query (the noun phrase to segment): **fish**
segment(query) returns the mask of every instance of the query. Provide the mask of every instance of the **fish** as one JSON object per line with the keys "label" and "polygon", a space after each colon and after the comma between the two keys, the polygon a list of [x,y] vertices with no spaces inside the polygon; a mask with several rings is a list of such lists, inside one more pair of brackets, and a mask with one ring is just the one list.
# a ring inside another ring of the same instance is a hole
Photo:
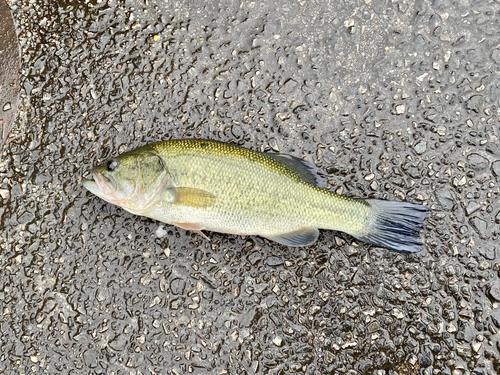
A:
{"label": "fish", "polygon": [[199,139],[175,139],[148,144],[108,160],[91,170],[89,178],[83,178],[83,186],[95,195],[134,214],[144,216],[194,232],[208,239],[203,230],[245,236],[260,236],[283,245],[293,247],[309,246],[318,240],[319,229],[345,232],[360,241],[399,252],[411,253],[420,252],[424,246],[419,233],[424,226],[429,213],[428,206],[406,202],[353,198],[336,194],[320,186],[320,179],[313,164],[290,155],[270,152],[258,152],[229,143]]}

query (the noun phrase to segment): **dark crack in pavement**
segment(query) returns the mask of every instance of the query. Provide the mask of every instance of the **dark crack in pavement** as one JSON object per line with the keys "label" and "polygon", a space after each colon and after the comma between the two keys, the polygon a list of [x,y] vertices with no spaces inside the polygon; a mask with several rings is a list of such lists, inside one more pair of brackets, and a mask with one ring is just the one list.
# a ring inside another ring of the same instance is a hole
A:
{"label": "dark crack in pavement", "polygon": [[[215,2],[108,0],[50,2],[32,0],[24,2],[8,1],[18,26],[22,56],[20,111],[0,160],[0,372],[12,374],[377,374],[495,374],[499,372],[500,288],[500,121],[500,4],[496,1],[339,1]],[[81,185],[83,173],[104,159],[149,142],[183,137],[206,138],[238,144],[256,150],[285,152],[312,161],[327,178],[329,189],[350,196],[402,200],[428,205],[432,212],[423,234],[425,251],[414,255],[399,254],[358,242],[346,235],[323,230],[316,245],[301,249],[287,248],[260,238],[209,233],[211,243],[192,233],[128,213],[87,193]]]}
{"label": "dark crack in pavement", "polygon": [[0,96],[0,147],[2,147],[15,120],[16,120],[20,85],[20,76],[19,72],[21,63],[20,50],[14,22],[9,6],[4,0],[0,0]]}

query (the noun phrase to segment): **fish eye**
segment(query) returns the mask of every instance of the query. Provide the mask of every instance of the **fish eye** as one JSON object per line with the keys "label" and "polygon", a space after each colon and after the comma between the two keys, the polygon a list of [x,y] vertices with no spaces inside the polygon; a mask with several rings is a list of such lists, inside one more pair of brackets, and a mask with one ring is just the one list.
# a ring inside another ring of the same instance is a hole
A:
{"label": "fish eye", "polygon": [[115,160],[111,160],[109,161],[108,161],[106,166],[108,171],[112,172],[113,171],[118,167],[118,162]]}

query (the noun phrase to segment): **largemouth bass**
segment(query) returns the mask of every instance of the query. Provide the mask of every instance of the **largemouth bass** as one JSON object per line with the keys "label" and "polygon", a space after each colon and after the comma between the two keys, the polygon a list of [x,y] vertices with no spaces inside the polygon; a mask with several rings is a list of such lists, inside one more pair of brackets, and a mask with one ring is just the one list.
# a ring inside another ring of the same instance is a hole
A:
{"label": "largemouth bass", "polygon": [[287,246],[306,246],[316,242],[320,228],[345,232],[361,241],[401,252],[418,252],[423,248],[419,234],[428,215],[428,207],[411,203],[368,199],[357,199],[340,196],[318,186],[313,166],[303,160],[284,154],[257,152],[226,143],[206,140],[182,139],[149,144],[105,162],[92,170],[92,180],[84,180],[83,185],[93,194],[134,214],[141,215],[197,233],[205,237],[202,230],[241,235],[258,235]]}

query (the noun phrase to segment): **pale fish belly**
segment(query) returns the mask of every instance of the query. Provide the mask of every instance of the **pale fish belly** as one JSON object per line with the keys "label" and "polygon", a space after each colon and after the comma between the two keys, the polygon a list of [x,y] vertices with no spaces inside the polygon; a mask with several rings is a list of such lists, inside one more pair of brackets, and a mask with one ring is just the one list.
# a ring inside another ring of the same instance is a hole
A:
{"label": "pale fish belly", "polygon": [[279,234],[293,232],[302,228],[317,228],[339,230],[352,233],[357,231],[365,225],[369,209],[363,202],[334,197],[326,191],[305,185],[294,186],[294,183],[290,183],[289,189],[264,193],[253,192],[246,195],[235,195],[224,193],[220,191],[212,191],[220,197],[214,206],[207,208],[199,208],[172,204],[168,201],[159,202],[149,211],[141,214],[172,225],[188,223],[198,225],[201,230],[243,235],[260,235],[266,237],[272,237]]}

